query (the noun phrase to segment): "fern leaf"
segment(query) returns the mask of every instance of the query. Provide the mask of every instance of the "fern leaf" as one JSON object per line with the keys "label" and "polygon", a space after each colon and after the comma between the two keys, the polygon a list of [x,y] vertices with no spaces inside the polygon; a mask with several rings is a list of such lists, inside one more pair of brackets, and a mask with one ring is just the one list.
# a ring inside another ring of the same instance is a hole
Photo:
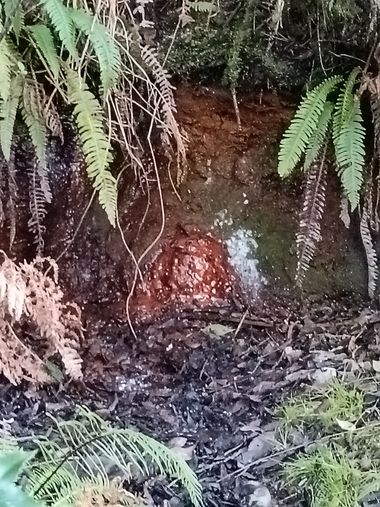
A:
{"label": "fern leaf", "polygon": [[334,140],[336,159],[343,188],[353,210],[358,206],[363,177],[363,172],[365,160],[365,130],[363,126],[363,120],[361,111],[359,98],[355,95],[351,95],[352,99],[351,103],[341,116],[342,120],[339,132],[335,135]]}
{"label": "fern leaf", "polygon": [[121,59],[118,47],[114,39],[103,24],[99,22],[91,15],[82,9],[70,9],[71,18],[77,28],[88,36],[94,48],[99,64],[101,79],[104,90],[107,91],[115,85],[120,74]]}
{"label": "fern leaf", "polygon": [[372,121],[374,129],[374,147],[376,155],[380,158],[380,98],[375,95],[371,93],[371,100]]}
{"label": "fern leaf", "polygon": [[38,50],[41,54],[43,59],[46,63],[49,69],[52,73],[55,79],[58,80],[60,69],[60,64],[55,45],[54,41],[53,36],[50,30],[46,25],[42,24],[36,24],[28,27],[28,29],[36,45]]}
{"label": "fern leaf", "polygon": [[103,113],[98,102],[94,96],[89,90],[85,82],[73,70],[67,70],[67,76],[69,99],[75,105],[74,112],[85,157],[87,164],[87,171],[95,189],[99,192],[99,202],[104,209],[111,224],[115,225],[117,198],[116,182],[109,169],[112,158],[110,150],[110,143],[104,131],[103,124],[104,122]]}
{"label": "fern leaf", "polygon": [[340,130],[350,114],[352,107],[354,86],[355,86],[359,72],[360,72],[360,68],[355,68],[350,74],[345,83],[343,88],[338,96],[336,103],[336,107],[333,120],[333,138],[335,139],[339,136]]}
{"label": "fern leaf", "polygon": [[73,22],[68,9],[61,0],[41,0],[41,3],[45,9],[50,19],[52,24],[59,35],[61,41],[72,57],[76,60],[78,59],[78,54],[75,43],[75,30]]}
{"label": "fern leaf", "polygon": [[18,2],[18,3],[14,0],[3,0],[3,4],[4,12],[5,19],[11,19],[11,26],[17,38],[19,38],[21,32],[24,27],[25,15],[23,7],[22,2]]}
{"label": "fern leaf", "polygon": [[325,80],[321,84],[310,91],[302,101],[290,125],[284,135],[280,145],[278,171],[281,177],[285,177],[289,175],[299,162],[307,147],[309,140],[315,132],[328,95],[333,91],[342,80],[341,76],[335,76]]}
{"label": "fern leaf", "polygon": [[0,142],[2,151],[5,158],[8,162],[10,160],[11,148],[13,137],[14,125],[21,95],[23,87],[23,79],[21,75],[18,75],[11,80],[10,94],[7,100],[2,102],[0,106]]}
{"label": "fern leaf", "polygon": [[7,101],[10,93],[12,63],[11,52],[7,40],[3,39],[0,43],[0,97],[3,101]]}
{"label": "fern leaf", "polygon": [[304,171],[307,171],[310,167],[312,163],[316,160],[319,155],[321,150],[324,146],[326,137],[329,130],[330,125],[333,111],[334,107],[333,103],[326,101],[324,108],[318,122],[315,132],[309,140],[307,148],[305,154]]}
{"label": "fern leaf", "polygon": [[[161,138],[164,145],[170,145],[170,139],[174,140],[176,144],[177,154],[177,182],[181,183],[186,175],[187,164],[186,163],[186,149],[187,138],[181,131],[175,116],[176,110],[176,105],[174,95],[174,87],[170,82],[168,73],[163,67],[159,60],[155,50],[152,47],[144,46],[141,51],[141,56],[146,65],[149,67],[154,76],[157,90],[159,93],[160,112],[163,120],[161,123],[162,129],[161,134]],[[156,110],[151,114],[156,115]]]}
{"label": "fern leaf", "polygon": [[49,96],[46,93],[43,84],[34,79],[31,83],[33,87],[33,98],[36,105],[36,113],[40,115],[41,119],[45,121],[46,126],[53,136],[63,138],[62,125],[59,114],[55,106],[54,102],[51,101]]}
{"label": "fern leaf", "polygon": [[[130,477],[132,463],[140,473],[146,474],[155,469],[163,475],[179,479],[187,490],[194,507],[201,507],[202,503],[201,487],[194,473],[182,458],[162,444],[140,432],[129,429],[114,428],[107,422],[87,409],[83,408],[79,411],[80,420],[69,421],[56,423],[56,431],[53,438],[40,439],[38,443],[41,457],[39,461],[30,467],[27,472],[28,478],[26,490],[36,498],[48,498],[52,501],[59,502],[63,495],[78,488],[79,483],[91,482],[95,479],[96,483],[107,481],[107,464],[111,465],[117,476],[124,477]],[[58,486],[64,485],[64,493]]]}
{"label": "fern leaf", "polygon": [[308,172],[304,199],[303,208],[300,214],[300,224],[296,242],[297,244],[297,254],[298,260],[296,274],[296,281],[299,286],[302,286],[304,278],[315,252],[317,244],[321,238],[321,221],[325,204],[326,182],[326,175],[325,158],[327,148],[325,144],[320,160],[315,161]]}
{"label": "fern leaf", "polygon": [[44,118],[43,117],[37,89],[34,82],[26,81],[24,87],[22,110],[24,120],[28,128],[29,132],[38,160],[43,167],[46,167],[47,130]]}
{"label": "fern leaf", "polygon": [[378,276],[379,272],[377,255],[376,250],[372,236],[370,230],[370,214],[366,205],[365,205],[363,209],[360,224],[360,231],[362,242],[365,252],[367,261],[368,279],[367,288],[368,286],[368,294],[371,300],[375,297]]}
{"label": "fern leaf", "polygon": [[11,26],[17,38],[19,37],[21,32],[24,27],[25,15],[23,7],[22,2],[18,2],[18,6],[16,0],[3,0],[4,13],[5,19],[11,19]]}
{"label": "fern leaf", "polygon": [[7,193],[8,197],[7,204],[7,213],[9,220],[9,250],[13,250],[12,249],[16,235],[16,231],[18,223],[16,213],[17,191],[16,175],[15,158],[14,150],[11,150],[11,154],[10,159],[7,165]]}
{"label": "fern leaf", "polygon": [[37,166],[35,163],[30,178],[30,187],[29,206],[31,215],[28,221],[28,227],[34,237],[34,242],[37,247],[37,255],[42,255],[44,244],[44,235],[46,228],[43,223],[46,215],[46,201],[44,193],[41,189],[39,182],[39,176]]}

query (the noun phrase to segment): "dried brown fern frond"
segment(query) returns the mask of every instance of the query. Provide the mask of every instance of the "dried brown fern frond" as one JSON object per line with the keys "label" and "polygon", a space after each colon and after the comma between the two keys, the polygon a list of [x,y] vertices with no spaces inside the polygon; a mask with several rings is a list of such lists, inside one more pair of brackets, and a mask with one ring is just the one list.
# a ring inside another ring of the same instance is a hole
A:
{"label": "dried brown fern frond", "polygon": [[364,249],[366,255],[368,282],[367,281],[368,294],[371,299],[375,297],[379,272],[377,254],[374,241],[372,234],[378,232],[379,228],[378,203],[377,205],[378,195],[374,203],[374,190],[378,191],[378,188],[374,188],[374,161],[372,161],[371,167],[368,172],[365,192],[363,206],[360,219],[360,230],[361,238]]}
{"label": "dried brown fern frond", "polygon": [[373,94],[372,93],[371,98],[372,121],[374,128],[374,141],[376,153],[379,158],[380,156],[380,96],[378,97]]}
{"label": "dried brown fern frond", "polygon": [[141,51],[142,58],[153,74],[158,91],[156,102],[164,122],[160,125],[161,129],[161,137],[163,142],[166,146],[170,146],[170,141],[174,139],[177,156],[177,177],[178,183],[182,182],[186,176],[186,137],[181,130],[175,117],[176,109],[176,105],[174,95],[174,87],[170,82],[170,76],[158,60],[155,49],[149,46],[144,46]]}
{"label": "dried brown fern frond", "polygon": [[49,381],[49,376],[45,371],[43,361],[27,346],[20,340],[10,324],[4,320],[0,318],[0,353],[1,357],[0,364],[0,371],[12,384],[17,385],[24,379],[38,383],[45,383]]}
{"label": "dried brown fern frond", "polygon": [[46,207],[46,195],[43,189],[46,174],[43,170],[41,178],[41,173],[38,169],[40,166],[37,161],[30,172],[29,197],[29,201],[30,217],[28,221],[28,227],[33,235],[35,244],[37,245],[37,254],[42,255],[44,244],[44,235],[46,228],[44,224],[44,220],[47,212]]}
{"label": "dried brown fern frond", "polygon": [[[57,275],[57,266],[51,258],[37,258],[32,262],[24,262],[18,265],[8,258],[2,251],[3,261],[0,267],[0,351],[0,369],[12,383],[18,383],[24,378],[40,382],[47,380],[47,375],[44,370],[43,363],[29,345],[24,344],[16,335],[13,327],[18,323],[32,325],[45,341],[48,349],[47,355],[58,353],[61,357],[67,373],[73,379],[82,378],[81,359],[78,353],[79,343],[82,333],[79,308],[63,302],[63,293],[58,284]],[[47,264],[52,268],[53,278],[43,273],[43,268]]]}
{"label": "dried brown fern frond", "polygon": [[125,490],[122,485],[122,480],[119,478],[114,478],[107,486],[99,487],[90,484],[79,491],[75,496],[73,507],[141,507],[145,507],[149,504],[141,498],[140,498]]}
{"label": "dried brown fern frond", "polygon": [[296,242],[297,246],[297,256],[298,260],[296,274],[296,279],[297,285],[301,286],[315,252],[317,244],[321,238],[321,221],[325,204],[326,182],[326,176],[327,170],[325,162],[327,146],[325,145],[320,158],[313,163],[308,172],[302,211],[301,210],[299,229]]}
{"label": "dried brown fern frond", "polygon": [[47,128],[51,133],[55,137],[59,137],[62,143],[63,141],[63,132],[62,125],[58,111],[54,102],[51,96],[47,95],[43,84],[38,81],[34,73],[33,74],[33,80],[29,80],[34,89],[35,96],[35,100],[38,106],[39,111],[41,111],[43,117]]}
{"label": "dried brown fern frond", "polygon": [[7,198],[8,196],[6,207],[9,220],[9,249],[12,250],[13,245],[16,235],[16,213],[17,191],[16,175],[15,160],[15,155],[13,150],[11,150],[10,157],[7,167]]}
{"label": "dried brown fern frond", "polygon": [[365,252],[367,261],[368,281],[368,294],[371,299],[373,299],[375,295],[376,291],[378,275],[378,263],[376,251],[370,229],[370,222],[371,220],[369,211],[367,205],[364,205],[360,222],[360,230],[361,238]]}

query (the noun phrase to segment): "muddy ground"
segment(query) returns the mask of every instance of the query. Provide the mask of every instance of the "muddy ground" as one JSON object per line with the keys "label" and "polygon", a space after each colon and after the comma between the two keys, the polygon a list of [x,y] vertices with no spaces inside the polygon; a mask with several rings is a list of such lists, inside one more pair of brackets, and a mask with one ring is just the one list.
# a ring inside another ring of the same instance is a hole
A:
{"label": "muddy ground", "polygon": [[[301,307],[290,302],[272,300],[246,315],[218,309],[172,318],[150,327],[137,341],[130,336],[129,330],[118,322],[98,323],[89,336],[84,351],[85,376],[83,385],[71,384],[43,389],[17,389],[3,384],[1,388],[1,417],[16,434],[45,431],[50,424],[46,414],[67,419],[72,413],[76,404],[84,404],[121,425],[134,426],[164,442],[185,448],[203,485],[206,506],[235,506],[254,505],[283,506],[305,505],[302,498],[287,490],[281,475],[281,463],[311,443],[305,438],[289,447],[278,441],[273,441],[273,432],[277,424],[274,412],[277,406],[296,392],[303,392],[308,385],[318,385],[343,372],[358,371],[373,375],[371,359],[378,359],[380,347],[380,314],[369,310],[351,299],[346,301],[311,301]],[[186,500],[166,483],[158,481],[149,488],[157,505],[187,505]],[[270,494],[270,504],[255,503],[253,498],[259,486]]]}
{"label": "muddy ground", "polygon": [[[82,306],[85,337],[83,345],[84,383],[36,389],[26,385],[17,389],[1,383],[0,414],[16,434],[46,431],[47,414],[68,418],[77,404],[86,404],[119,424],[134,426],[164,442],[174,442],[186,451],[203,485],[207,506],[304,506],[302,498],[285,489],[281,476],[281,461],[303,448],[306,442],[299,442],[290,449],[268,439],[277,424],[273,414],[278,403],[307,386],[325,381],[339,372],[357,370],[373,373],[371,360],[378,359],[380,348],[380,317],[374,305],[371,310],[365,296],[365,263],[354,229],[347,231],[339,224],[337,208],[338,189],[334,178],[330,181],[322,247],[313,265],[304,294],[294,290],[294,237],[302,190],[301,179],[281,183],[275,172],[278,141],[293,111],[293,104],[287,99],[273,95],[249,97],[241,105],[242,130],[238,129],[231,100],[226,91],[184,87],[178,90],[178,117],[189,138],[189,175],[178,191],[179,197],[174,193],[166,167],[160,171],[166,214],[165,228],[156,246],[143,261],[143,273],[149,274],[155,259],[170,246],[193,249],[193,238],[208,233],[227,244],[237,231],[243,231],[254,249],[232,266],[232,278],[219,262],[207,261],[229,290],[224,299],[210,297],[207,304],[189,304],[187,280],[180,285],[177,278],[159,279],[166,291],[152,291],[144,303],[145,312],[151,310],[151,322],[135,322],[136,337],[132,335],[126,314],[126,302],[131,286],[133,264],[118,230],[112,230],[96,203],[84,217],[80,232],[71,244],[71,240],[92,192],[83,184],[83,169],[71,159],[53,158],[56,204],[48,211],[45,253],[59,258],[60,276],[67,295]],[[160,231],[160,208],[154,178],[150,195],[128,175],[120,192],[120,224],[127,244],[139,257]],[[157,505],[185,506],[187,501],[166,483],[159,481],[150,488]],[[27,233],[15,245],[18,256],[30,256],[31,244]],[[239,270],[242,264],[253,267],[244,281]],[[167,302],[179,300],[181,289],[186,305],[170,306]],[[271,502],[260,504],[259,486]],[[202,285],[209,279],[210,270],[203,271]],[[229,254],[223,245],[219,258]],[[178,291],[170,300],[169,289]]]}

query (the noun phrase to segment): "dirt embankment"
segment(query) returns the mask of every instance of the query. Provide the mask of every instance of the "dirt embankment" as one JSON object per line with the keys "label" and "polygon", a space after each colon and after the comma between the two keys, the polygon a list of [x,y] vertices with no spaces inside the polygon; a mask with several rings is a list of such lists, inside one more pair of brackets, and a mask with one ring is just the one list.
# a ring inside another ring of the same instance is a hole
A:
{"label": "dirt embankment", "polygon": [[[58,146],[51,158],[53,199],[46,218],[45,253],[59,259],[60,275],[67,293],[83,306],[86,315],[98,314],[99,306],[105,319],[112,316],[125,320],[125,303],[131,288],[136,265],[130,252],[138,259],[144,254],[140,264],[143,281],[137,276],[139,299],[134,310],[138,314],[141,306],[153,310],[167,308],[170,301],[184,301],[188,307],[192,300],[214,304],[215,299],[229,300],[238,280],[249,300],[265,293],[292,293],[295,262],[295,235],[302,194],[302,179],[297,177],[290,181],[281,181],[275,172],[278,144],[294,110],[294,104],[287,99],[274,94],[246,96],[239,103],[242,126],[239,130],[231,98],[225,90],[181,86],[177,91],[178,119],[188,138],[188,170],[186,180],[174,191],[175,168],[168,168],[166,160],[159,168],[160,194],[155,173],[147,163],[145,178],[137,178],[127,171],[120,187],[119,204],[120,229],[110,227],[103,212],[96,203],[91,206],[74,240],[73,236],[91,196],[84,169],[79,161],[72,163],[69,146],[60,154]],[[365,291],[365,266],[360,248],[351,232],[344,229],[338,219],[338,188],[334,177],[329,180],[327,207],[322,227],[323,239],[304,286],[309,293],[336,295],[346,292]],[[31,238],[25,233],[28,214],[25,205],[20,207],[18,230],[22,236],[15,251],[21,257],[31,257],[35,251]],[[146,287],[148,280],[155,280],[155,287]],[[160,291],[166,295],[161,301],[156,300]],[[156,259],[160,253],[166,258],[161,262]],[[6,249],[9,238],[5,235],[3,244]]]}

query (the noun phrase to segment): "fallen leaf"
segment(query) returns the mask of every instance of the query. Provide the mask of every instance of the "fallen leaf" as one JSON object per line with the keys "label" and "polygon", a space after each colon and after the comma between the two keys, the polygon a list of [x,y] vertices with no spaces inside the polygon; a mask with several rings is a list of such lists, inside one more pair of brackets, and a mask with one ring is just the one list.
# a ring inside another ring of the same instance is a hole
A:
{"label": "fallen leaf", "polygon": [[195,449],[195,445],[191,445],[193,446],[183,447],[173,447],[172,450],[175,453],[185,461],[189,461],[192,459],[194,450]]}
{"label": "fallen leaf", "polygon": [[356,429],[356,426],[352,422],[338,419],[336,422],[341,429],[345,431],[352,431]]}
{"label": "fallen leaf", "polygon": [[373,370],[377,373],[380,373],[380,361],[376,360],[373,360],[372,362],[372,366]]}
{"label": "fallen leaf", "polygon": [[220,324],[211,324],[202,329],[202,333],[203,332],[210,335],[211,334],[215,335],[219,337],[223,337],[230,333],[234,332],[235,330],[234,328]]}
{"label": "fallen leaf", "polygon": [[299,349],[292,349],[294,348],[290,346],[286,346],[284,350],[284,353],[289,362],[297,361],[302,355],[303,353],[303,351]]}

